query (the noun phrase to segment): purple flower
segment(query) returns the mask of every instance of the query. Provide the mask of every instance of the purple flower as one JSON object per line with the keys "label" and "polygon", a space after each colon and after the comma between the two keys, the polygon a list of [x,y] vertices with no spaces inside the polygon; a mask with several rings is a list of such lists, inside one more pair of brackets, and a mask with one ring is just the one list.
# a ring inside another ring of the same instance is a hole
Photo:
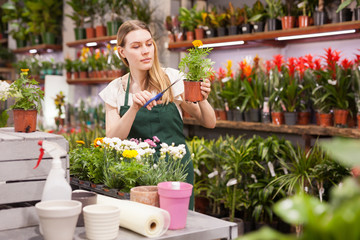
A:
{"label": "purple flower", "polygon": [[157,145],[154,143],[155,142],[150,139],[146,139],[146,140],[143,141],[147,143],[152,147],[156,147]]}
{"label": "purple flower", "polygon": [[160,140],[157,136],[153,136],[154,143],[155,142],[160,142]]}

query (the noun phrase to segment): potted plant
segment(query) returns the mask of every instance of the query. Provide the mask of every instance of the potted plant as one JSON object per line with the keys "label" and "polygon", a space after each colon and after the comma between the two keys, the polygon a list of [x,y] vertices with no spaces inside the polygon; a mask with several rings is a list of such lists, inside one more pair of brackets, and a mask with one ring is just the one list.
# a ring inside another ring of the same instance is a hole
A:
{"label": "potted plant", "polygon": [[184,81],[185,91],[185,101],[195,102],[202,101],[203,97],[201,93],[200,86],[201,86],[200,81],[210,77],[213,73],[212,74],[211,68],[214,63],[211,59],[207,58],[208,54],[211,52],[212,48],[199,48],[203,45],[201,40],[194,40],[193,43],[194,48],[187,49],[188,53],[180,60],[179,67],[180,71],[184,73],[186,80]]}
{"label": "potted plant", "polygon": [[14,118],[14,122],[15,132],[23,132],[27,133],[36,131],[36,124],[37,114],[41,107],[41,100],[43,100],[44,92],[38,87],[39,83],[33,79],[29,79],[28,74],[29,69],[22,69],[19,78],[12,83],[9,88],[9,92],[8,96],[13,96],[15,99],[15,103],[8,109],[13,110]]}
{"label": "potted plant", "polygon": [[281,0],[265,0],[267,4],[266,8],[266,12],[268,17],[267,23],[268,27],[268,31],[272,31],[276,30],[281,29],[281,24],[277,17],[279,17],[283,14],[282,11],[282,5]]}
{"label": "potted plant", "polygon": [[354,68],[352,76],[353,76],[353,81],[352,81],[354,86],[353,86],[355,98],[356,103],[357,115],[358,128],[360,129],[360,54],[356,54],[356,56],[354,60]]}
{"label": "potted plant", "polygon": [[98,5],[98,0],[85,0],[85,4],[86,10],[85,8],[86,14],[86,19],[89,20],[85,22],[90,23],[85,29],[86,29],[86,38],[92,38],[96,37],[96,34],[94,26],[95,17],[98,11],[100,11],[102,10],[98,8],[97,3]]}
{"label": "potted plant", "polygon": [[238,8],[235,9],[231,2],[229,2],[229,7],[227,10],[227,15],[229,26],[227,27],[229,36],[230,35],[234,35],[238,34],[239,29],[238,29],[240,24],[243,22],[243,19],[239,17],[240,9]]}
{"label": "potted plant", "polygon": [[15,60],[15,56],[13,52],[11,50],[0,45],[0,67],[10,67],[11,65]]}
{"label": "potted plant", "polygon": [[[97,0],[95,3],[95,10],[96,8],[95,16],[99,17],[98,18],[98,25],[96,25],[96,37],[100,37],[108,35],[107,34],[107,30],[105,21],[105,17],[107,13],[107,4],[106,0]],[[116,32],[115,35],[117,32],[116,30]]]}
{"label": "potted plant", "polygon": [[24,10],[24,14],[28,17],[30,21],[28,23],[29,27],[27,30],[30,36],[31,45],[38,45],[42,43],[41,38],[41,24],[43,20],[42,21],[41,10],[41,6],[37,3],[33,1],[25,1],[25,5],[26,7]]}
{"label": "potted plant", "polygon": [[292,28],[294,28],[295,24],[296,17],[295,0],[286,0],[284,5],[283,6],[284,11],[281,19],[282,25],[282,29],[284,30]]}
{"label": "potted plant", "polygon": [[62,1],[52,0],[41,0],[40,2],[41,8],[40,13],[41,11],[42,24],[41,22],[42,39],[43,43],[48,44],[55,44],[56,42],[56,38],[57,36],[61,36],[61,30],[63,14],[63,3]]}
{"label": "potted plant", "polygon": [[65,113],[64,115],[65,107],[65,96],[61,90],[57,95],[56,93],[56,97],[54,100],[55,105],[58,112],[57,117],[55,117],[55,123],[57,127],[58,131],[60,126],[62,126],[63,127],[65,123]]}
{"label": "potted plant", "polygon": [[266,11],[264,6],[260,0],[258,0],[253,4],[252,9],[252,16],[248,21],[252,23],[254,32],[262,32],[264,31],[265,23],[267,16]]}
{"label": "potted plant", "polygon": [[67,79],[72,79],[73,63],[71,59],[67,58],[65,59],[65,63],[64,67],[65,65],[66,75]]}
{"label": "potted plant", "polygon": [[181,28],[182,26],[185,30],[186,28],[186,40],[189,41],[193,41],[194,39],[194,30],[197,26],[196,17],[195,17],[197,12],[196,7],[196,5],[194,5],[193,8],[189,9],[182,7],[179,8],[179,14],[178,18],[181,23]]}
{"label": "potted plant", "polygon": [[284,120],[283,105],[281,98],[282,89],[284,88],[283,83],[283,81],[281,81],[283,65],[284,61],[282,55],[275,55],[272,62],[268,61],[269,68],[267,76],[269,80],[268,79],[269,85],[269,102],[271,110],[272,123],[277,124],[275,125],[280,125],[284,124]]}
{"label": "potted plant", "polygon": [[348,4],[349,6],[352,2],[356,2],[357,10],[358,11],[354,11],[355,13],[356,18],[358,19],[358,15],[360,4],[360,0],[341,0],[341,3],[336,11],[337,15],[337,21],[340,22],[351,21],[352,19],[352,12],[350,8],[348,8]]}
{"label": "potted plant", "polygon": [[204,29],[207,24],[207,13],[203,10],[198,10],[200,11],[196,11],[194,18],[197,24],[195,30],[194,28],[195,35],[195,39],[197,39],[199,40],[204,38]]}
{"label": "potted plant", "polygon": [[107,22],[107,34],[108,36],[112,36],[117,34],[118,29],[122,23],[121,15],[125,7],[125,1],[123,0],[106,0],[106,4],[109,8],[111,12],[110,17],[110,21]]}
{"label": "potted plant", "polygon": [[226,13],[218,13],[216,8],[214,7],[209,14],[210,21],[212,25],[213,25],[217,32],[217,36],[222,36],[226,35],[226,30],[225,26],[226,26],[228,20],[227,15]]}
{"label": "potted plant", "polygon": [[252,25],[251,25],[249,20],[252,16],[252,12],[251,8],[249,8],[245,3],[243,7],[243,8],[240,9],[238,14],[240,19],[242,19],[243,20],[241,26],[240,24],[241,32],[244,34],[251,33],[252,29]]}
{"label": "potted plant", "polygon": [[21,48],[26,46],[26,42],[28,39],[27,22],[29,22],[29,20],[25,13],[25,9],[20,1],[16,0],[12,0],[1,5],[4,14],[1,19],[3,23],[10,23],[11,29],[9,33],[16,41],[16,44],[17,48]]}
{"label": "potted plant", "polygon": [[301,14],[298,18],[299,28],[307,27],[309,24],[309,17],[307,12],[308,0],[304,0],[298,4],[298,8],[302,11],[302,16]]}
{"label": "potted plant", "polygon": [[317,0],[318,4],[316,8],[316,11],[314,11],[314,25],[319,26],[327,23],[327,15],[325,9],[326,4],[330,2],[329,1],[321,0]]}
{"label": "potted plant", "polygon": [[84,27],[85,19],[87,12],[86,14],[86,9],[85,0],[70,0],[66,2],[66,3],[71,6],[73,10],[73,14],[66,14],[66,16],[70,18],[74,21],[75,25],[74,31],[75,33],[75,40],[85,39],[86,37],[86,31]]}

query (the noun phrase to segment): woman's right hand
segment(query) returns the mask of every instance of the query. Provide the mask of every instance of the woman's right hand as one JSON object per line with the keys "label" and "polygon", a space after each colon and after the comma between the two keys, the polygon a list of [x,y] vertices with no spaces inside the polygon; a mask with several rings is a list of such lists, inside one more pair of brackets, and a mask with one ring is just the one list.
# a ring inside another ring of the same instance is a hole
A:
{"label": "woman's right hand", "polygon": [[[148,100],[149,100],[154,96],[148,91],[144,90],[144,91],[139,92],[132,95],[133,103],[132,107],[134,107],[137,111],[141,109],[140,108],[144,106]],[[153,109],[151,108],[157,105],[157,102],[154,100],[148,104],[146,108],[149,110]]]}

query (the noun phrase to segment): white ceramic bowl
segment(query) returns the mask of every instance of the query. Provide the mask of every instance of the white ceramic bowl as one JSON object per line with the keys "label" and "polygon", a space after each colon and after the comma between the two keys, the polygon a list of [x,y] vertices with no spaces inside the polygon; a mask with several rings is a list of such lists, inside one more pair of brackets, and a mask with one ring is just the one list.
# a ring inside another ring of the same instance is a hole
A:
{"label": "white ceramic bowl", "polygon": [[82,206],[81,202],[72,200],[53,200],[47,201],[40,202],[35,205],[36,211],[39,217],[41,227],[41,231],[43,235],[46,240],[72,240],[75,231],[76,225]]}
{"label": "white ceramic bowl", "polygon": [[83,208],[86,235],[88,239],[93,240],[109,240],[114,239],[118,236],[120,220],[120,210],[118,207],[110,205],[90,205]]}

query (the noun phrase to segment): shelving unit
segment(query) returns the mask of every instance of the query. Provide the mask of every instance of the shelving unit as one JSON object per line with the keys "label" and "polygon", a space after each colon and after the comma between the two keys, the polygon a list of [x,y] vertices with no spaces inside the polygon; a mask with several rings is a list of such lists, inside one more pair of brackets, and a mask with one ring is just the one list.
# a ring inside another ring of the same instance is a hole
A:
{"label": "shelving unit", "polygon": [[45,44],[41,44],[39,45],[29,46],[21,48],[14,49],[13,51],[14,53],[23,54],[29,53],[29,50],[35,49],[39,53],[45,53],[50,51],[51,52],[58,51],[62,51],[62,45]]}
{"label": "shelving unit", "polygon": [[[226,48],[247,48],[253,46],[257,46],[262,45],[266,46],[283,47],[290,43],[297,43],[325,41],[347,39],[360,39],[360,21],[352,21],[348,22],[336,23],[321,25],[323,26],[311,26],[304,28],[295,28],[287,30],[282,30],[245,34],[231,35],[227,36],[201,39],[204,44],[217,43],[237,41],[245,41],[245,44],[241,45],[232,46],[215,48],[214,50],[220,50]],[[308,34],[321,33],[345,30],[350,30],[355,28],[356,32],[355,33],[349,34],[310,38],[294,40],[282,41],[274,40],[279,37],[294,36]],[[182,51],[193,46],[191,41],[182,41],[180,42],[169,43],[168,49],[171,50]]]}
{"label": "shelving unit", "polygon": [[97,84],[108,83],[115,79],[116,78],[80,78],[76,79],[67,79],[67,83],[70,84]]}
{"label": "shelving unit", "polygon": [[107,36],[95,38],[91,38],[78,40],[72,42],[68,42],[65,44],[69,47],[80,47],[85,46],[87,43],[94,42],[98,44],[97,48],[100,45],[104,45],[108,44],[111,40],[116,40],[117,35],[112,35],[114,36]]}
{"label": "shelving unit", "polygon": [[8,76],[8,79],[6,80],[15,80],[15,69],[13,68],[4,68],[0,67],[0,74],[4,74]]}

